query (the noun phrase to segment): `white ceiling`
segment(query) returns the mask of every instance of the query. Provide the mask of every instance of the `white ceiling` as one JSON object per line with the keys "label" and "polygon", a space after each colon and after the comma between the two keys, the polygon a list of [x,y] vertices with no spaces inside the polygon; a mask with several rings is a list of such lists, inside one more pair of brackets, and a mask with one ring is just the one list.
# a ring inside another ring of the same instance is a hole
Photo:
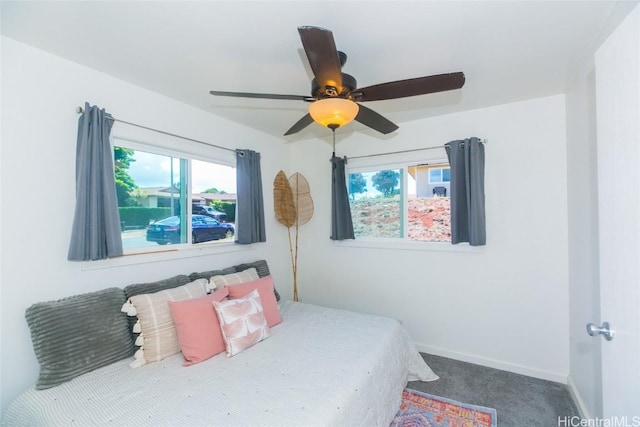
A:
{"label": "white ceiling", "polygon": [[297,30],[302,24],[332,29],[337,48],[347,53],[348,59],[343,71],[354,76],[360,87],[396,80],[457,71],[465,72],[466,83],[462,90],[395,100],[368,102],[368,106],[400,126],[399,130],[385,137],[356,123],[346,125],[342,132],[364,132],[376,138],[388,138],[402,131],[402,123],[435,115],[562,93],[573,75],[587,62],[597,47],[638,1],[503,1],[195,1],[45,2],[1,1],[1,30],[4,35],[266,133],[291,141],[326,135],[327,130],[314,124],[294,136],[282,137],[283,133],[305,114],[308,104],[297,101],[226,98],[210,96],[209,90],[309,95],[312,76]]}

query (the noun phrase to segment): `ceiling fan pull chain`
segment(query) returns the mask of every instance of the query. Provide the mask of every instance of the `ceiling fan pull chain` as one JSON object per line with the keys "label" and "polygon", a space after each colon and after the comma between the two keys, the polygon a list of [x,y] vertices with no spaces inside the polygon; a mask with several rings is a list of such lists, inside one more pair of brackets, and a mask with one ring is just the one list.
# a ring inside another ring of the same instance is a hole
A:
{"label": "ceiling fan pull chain", "polygon": [[333,140],[333,157],[335,157],[335,128],[330,129],[332,130]]}

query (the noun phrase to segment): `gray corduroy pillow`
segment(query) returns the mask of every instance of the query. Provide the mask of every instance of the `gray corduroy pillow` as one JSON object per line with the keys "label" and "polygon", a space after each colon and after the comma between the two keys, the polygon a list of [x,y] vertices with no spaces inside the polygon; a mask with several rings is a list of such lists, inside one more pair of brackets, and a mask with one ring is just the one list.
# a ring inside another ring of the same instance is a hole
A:
{"label": "gray corduroy pillow", "polygon": [[124,289],[127,300],[133,296],[143,294],[153,293],[167,289],[169,289],[184,285],[193,281],[186,275],[178,275],[173,277],[154,282],[145,283],[128,285]]}
{"label": "gray corduroy pillow", "polygon": [[[260,260],[250,263],[245,263],[233,266],[237,272],[241,272],[250,268],[256,268],[259,277],[262,278],[270,275],[270,271],[266,260]],[[274,285],[274,292],[277,301],[280,301],[280,296],[277,290]]]}
{"label": "gray corduroy pillow", "polygon": [[207,271],[201,272],[195,272],[190,274],[189,277],[191,281],[195,281],[195,280],[203,278],[209,280],[212,276],[232,274],[236,272],[236,269],[233,267],[229,267],[224,269]]}
{"label": "gray corduroy pillow", "polygon": [[118,288],[110,288],[99,291],[73,296],[56,301],[42,302],[34,304],[26,310],[25,316],[30,329],[33,346],[41,370],[35,388],[44,389],[56,386],[85,373],[132,356],[135,350],[126,315],[120,311],[122,304],[126,301],[124,291]]}

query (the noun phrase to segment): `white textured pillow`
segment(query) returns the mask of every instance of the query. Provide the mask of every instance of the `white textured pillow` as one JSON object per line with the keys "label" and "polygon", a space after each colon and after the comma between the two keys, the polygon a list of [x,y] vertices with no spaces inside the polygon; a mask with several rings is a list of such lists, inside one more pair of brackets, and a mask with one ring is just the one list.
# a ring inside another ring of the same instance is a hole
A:
{"label": "white textured pillow", "polygon": [[257,272],[256,268],[251,268],[241,272],[233,273],[225,275],[218,275],[211,277],[210,284],[213,289],[221,289],[222,287],[235,285],[254,281],[260,278]]}
{"label": "white textured pillow", "polygon": [[134,326],[133,332],[140,333],[135,344],[141,347],[135,354],[135,360],[130,367],[138,367],[150,362],[158,361],[177,353],[181,350],[175,326],[168,303],[168,301],[179,301],[207,296],[208,281],[204,279],[199,279],[185,285],[161,291],[155,293],[132,296],[127,303],[123,306],[122,310],[132,316],[137,315],[138,320]]}
{"label": "white textured pillow", "polygon": [[227,357],[235,355],[272,335],[265,319],[258,291],[254,290],[242,298],[220,302],[214,301],[212,303],[217,313],[226,347]]}

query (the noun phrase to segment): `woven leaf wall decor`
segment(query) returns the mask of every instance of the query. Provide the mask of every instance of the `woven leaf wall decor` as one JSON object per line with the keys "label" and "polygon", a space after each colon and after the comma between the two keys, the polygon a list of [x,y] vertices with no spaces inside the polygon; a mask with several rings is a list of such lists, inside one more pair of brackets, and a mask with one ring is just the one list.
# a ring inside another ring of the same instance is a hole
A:
{"label": "woven leaf wall decor", "polygon": [[274,209],[277,220],[285,226],[290,227],[296,224],[296,209],[293,198],[293,194],[288,180],[284,172],[281,169],[277,174],[274,180],[274,188],[273,192],[274,198]]}
{"label": "woven leaf wall decor", "polygon": [[[285,173],[281,170],[277,174],[274,180],[274,209],[276,218],[279,222],[287,227],[289,242],[292,267],[293,283],[293,300],[298,302],[297,281],[297,270],[299,226],[308,222],[313,215],[314,209],[313,203],[308,182],[302,174],[296,173],[287,179]],[[293,240],[291,231],[293,226],[295,231],[295,236]]]}
{"label": "woven leaf wall decor", "polygon": [[314,204],[310,192],[310,188],[307,180],[301,173],[294,173],[288,180],[292,194],[293,200],[297,215],[297,225],[304,225],[312,218],[314,211]]}

